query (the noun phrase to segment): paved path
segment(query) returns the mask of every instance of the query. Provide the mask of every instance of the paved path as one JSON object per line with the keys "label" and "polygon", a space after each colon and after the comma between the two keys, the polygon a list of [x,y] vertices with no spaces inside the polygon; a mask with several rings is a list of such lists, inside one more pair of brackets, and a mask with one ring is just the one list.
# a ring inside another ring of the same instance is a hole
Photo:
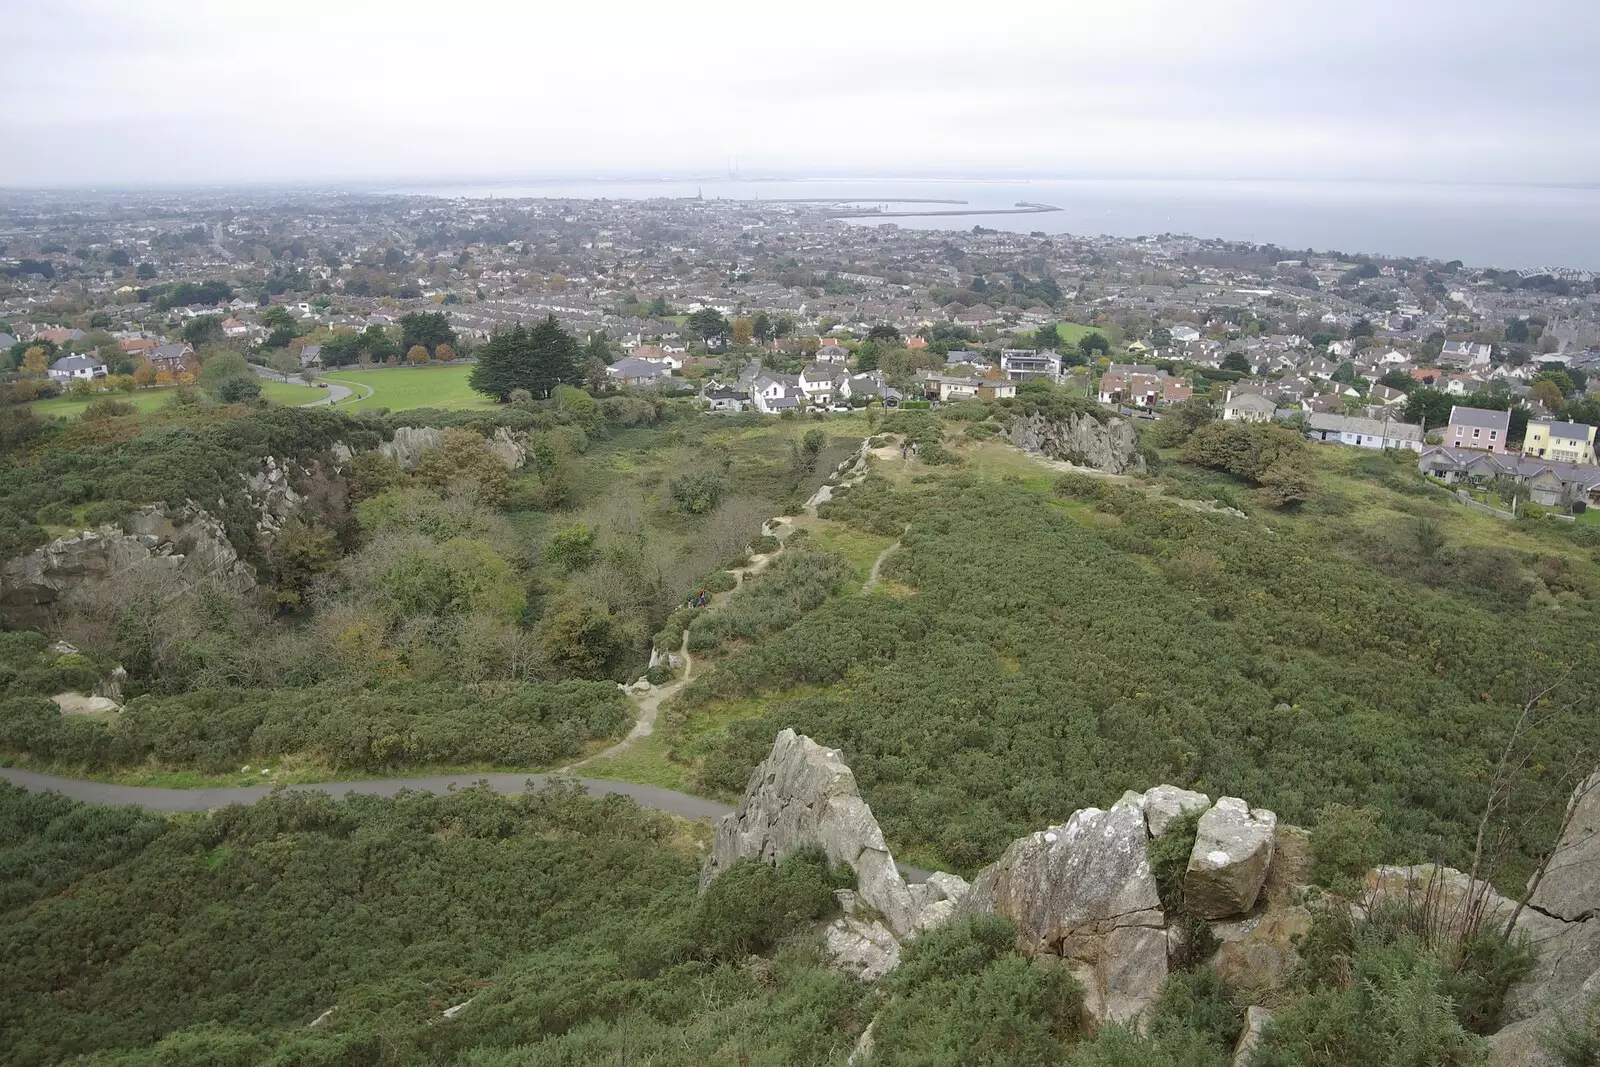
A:
{"label": "paved path", "polygon": [[[349,793],[390,797],[403,790],[440,792],[484,782],[497,794],[519,793],[556,781],[575,782],[593,795],[614,794],[630,797],[643,806],[691,819],[715,820],[733,809],[726,805],[653,786],[550,774],[501,773],[378,779],[282,786],[285,791],[323,793],[337,798]],[[159,812],[203,812],[235,803],[250,804],[267,796],[275,787],[259,786],[183,789],[127,786],[58,777],[20,769],[0,767],[0,777],[15,785],[35,791],[51,790],[75,800],[112,805],[131,805]]]}
{"label": "paved path", "polygon": [[[318,398],[297,406],[318,406],[336,404],[353,394],[351,388],[330,382],[325,382],[325,389],[316,390]],[[275,381],[290,383],[290,378],[281,374],[274,370],[260,365],[251,364],[258,376]]]}

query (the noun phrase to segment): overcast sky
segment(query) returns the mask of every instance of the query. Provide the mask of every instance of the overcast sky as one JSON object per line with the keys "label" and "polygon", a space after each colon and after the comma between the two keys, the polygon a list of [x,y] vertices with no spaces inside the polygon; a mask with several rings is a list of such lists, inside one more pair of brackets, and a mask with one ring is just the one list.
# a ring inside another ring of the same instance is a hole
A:
{"label": "overcast sky", "polygon": [[1103,0],[1002,4],[809,0],[800,3],[499,0],[276,0],[251,5],[225,0],[0,0],[0,186],[537,177],[599,174],[720,173],[734,154],[744,174],[1335,177],[1600,182],[1600,0]]}

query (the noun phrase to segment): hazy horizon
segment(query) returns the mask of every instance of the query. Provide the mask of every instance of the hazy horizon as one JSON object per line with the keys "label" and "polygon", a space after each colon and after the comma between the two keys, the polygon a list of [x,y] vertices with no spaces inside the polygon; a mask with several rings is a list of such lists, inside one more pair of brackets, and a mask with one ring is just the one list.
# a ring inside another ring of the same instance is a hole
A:
{"label": "hazy horizon", "polygon": [[267,13],[192,0],[156,0],[133,8],[103,0],[66,0],[8,13],[8,62],[0,71],[0,188],[211,187],[261,183],[328,186],[726,175],[735,157],[742,176],[985,179],[998,177],[1592,184],[1600,169],[1600,78],[1587,55],[1600,35],[1600,4],[1559,0],[1508,10],[1487,0],[1352,1],[1329,10],[1250,0],[1228,3],[1134,0],[1111,7],[1020,3],[992,16],[950,6],[822,1],[794,14],[711,0],[667,10],[609,1],[539,11],[509,0],[465,0],[445,10],[412,2],[282,0]]}

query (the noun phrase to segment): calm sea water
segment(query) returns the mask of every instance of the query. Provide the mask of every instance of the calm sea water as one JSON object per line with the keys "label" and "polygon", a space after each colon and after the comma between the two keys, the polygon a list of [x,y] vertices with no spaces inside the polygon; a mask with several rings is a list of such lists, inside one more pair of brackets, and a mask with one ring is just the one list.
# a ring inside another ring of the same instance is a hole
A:
{"label": "calm sea water", "polygon": [[994,229],[1131,237],[1169,232],[1268,243],[1290,248],[1459,259],[1471,266],[1600,268],[1600,187],[1343,182],[1094,179],[1013,181],[853,180],[670,180],[571,180],[416,186],[391,192],[452,197],[623,199],[700,196],[730,199],[846,197],[900,211],[908,207],[882,203],[887,197],[957,199],[974,208],[1012,207],[1019,201],[1053,204],[1063,210],[1044,214],[899,218],[891,221],[906,227],[955,230],[978,224]]}

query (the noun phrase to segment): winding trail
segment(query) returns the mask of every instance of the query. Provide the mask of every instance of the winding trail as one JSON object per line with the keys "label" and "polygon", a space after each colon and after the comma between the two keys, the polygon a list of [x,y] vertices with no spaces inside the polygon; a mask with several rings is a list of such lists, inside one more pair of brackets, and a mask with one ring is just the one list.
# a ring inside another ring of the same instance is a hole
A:
{"label": "winding trail", "polygon": [[[629,695],[639,709],[639,717],[627,735],[619,742],[601,751],[563,767],[561,772],[566,773],[590,763],[623,754],[642,739],[651,735],[662,703],[682,689],[692,679],[693,661],[688,650],[688,632],[686,627],[678,654],[683,659],[683,674],[673,681],[661,686],[652,686],[642,693],[630,691]],[[734,586],[726,592],[712,596],[705,611],[717,610],[740,589],[744,581],[765,569],[782,550],[781,546],[773,552],[751,556],[749,566],[734,573]],[[769,521],[767,527],[773,530],[789,524],[786,516]]]}
{"label": "winding trail", "polygon": [[523,774],[507,773],[391,778],[280,786],[255,786],[183,789],[127,786],[59,777],[20,769],[0,767],[0,779],[33,791],[51,790],[75,800],[111,805],[131,805],[162,813],[202,812],[237,803],[250,805],[275,791],[321,793],[337,798],[352,794],[391,797],[404,790],[443,792],[484,782],[496,793],[511,794],[541,788],[552,782],[575,782],[593,795],[616,794],[632,798],[642,806],[697,820],[714,820],[732,811],[730,806],[662,788],[619,781],[578,778],[561,774]]}
{"label": "winding trail", "polygon": [[[901,547],[901,539],[896,539],[893,543],[886,547],[875,559],[870,569],[869,574],[862,588],[861,593],[866,594],[876,587],[880,580],[881,568],[891,554]],[[902,538],[910,529],[910,524],[907,524],[902,533]]]}

